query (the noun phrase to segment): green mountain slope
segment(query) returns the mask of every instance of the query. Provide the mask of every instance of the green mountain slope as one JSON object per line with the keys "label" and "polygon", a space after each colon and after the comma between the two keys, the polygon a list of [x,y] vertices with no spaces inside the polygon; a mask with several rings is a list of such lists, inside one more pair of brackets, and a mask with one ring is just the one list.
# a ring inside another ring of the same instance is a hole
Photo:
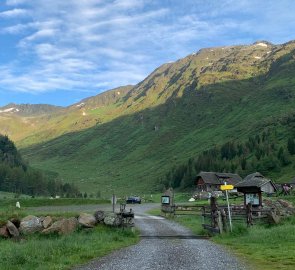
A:
{"label": "green mountain slope", "polygon": [[[236,46],[205,49],[172,63],[165,64],[156,70],[138,85],[127,87],[122,95],[116,98],[116,89],[105,102],[99,102],[89,99],[67,108],[65,112],[49,116],[46,124],[40,124],[39,131],[18,140],[18,144],[24,147],[22,152],[32,165],[43,170],[58,172],[65,181],[74,182],[84,190],[89,192],[99,190],[106,193],[118,188],[122,193],[137,192],[147,192],[160,188],[159,181],[171,168],[187,162],[189,158],[196,156],[205,150],[230,141],[246,141],[250,135],[254,135],[268,129],[277,129],[281,134],[278,143],[293,132],[280,121],[294,113],[295,77],[295,68],[294,55],[295,43],[291,42],[281,45],[273,45],[263,41],[247,46]],[[292,165],[288,170],[288,174],[292,173]]]}

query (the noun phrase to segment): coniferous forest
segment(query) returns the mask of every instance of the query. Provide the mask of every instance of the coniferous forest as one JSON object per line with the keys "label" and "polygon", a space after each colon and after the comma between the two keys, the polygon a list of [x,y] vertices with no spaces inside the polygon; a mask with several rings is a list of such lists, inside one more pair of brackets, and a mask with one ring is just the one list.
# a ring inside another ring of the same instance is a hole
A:
{"label": "coniferous forest", "polygon": [[279,140],[276,130],[270,131],[268,130],[254,136],[249,136],[244,142],[234,141],[230,141],[219,146],[215,146],[203,152],[199,155],[191,158],[186,163],[174,168],[166,174],[165,178],[161,179],[161,183],[163,187],[184,188],[188,188],[193,186],[195,181],[196,175],[201,171],[227,172],[236,173],[243,177],[257,171],[268,177],[273,172],[278,173],[285,167],[292,163],[292,158],[295,154],[295,141],[293,136]]}
{"label": "coniferous forest", "polygon": [[6,136],[0,135],[0,191],[12,192],[18,194],[27,194],[32,196],[39,195],[43,195],[54,196],[58,195],[68,197],[72,197],[81,196],[81,194],[76,187],[72,184],[67,183],[63,183],[57,179],[51,179],[47,177],[41,172],[35,169],[33,169],[23,160],[16,147],[14,143]]}

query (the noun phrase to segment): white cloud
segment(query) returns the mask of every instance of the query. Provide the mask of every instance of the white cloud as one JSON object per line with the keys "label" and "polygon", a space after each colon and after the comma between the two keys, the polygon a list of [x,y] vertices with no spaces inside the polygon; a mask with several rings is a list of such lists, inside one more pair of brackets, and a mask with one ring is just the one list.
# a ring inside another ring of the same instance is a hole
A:
{"label": "white cloud", "polygon": [[241,0],[207,1],[203,0],[171,1],[125,0],[69,0],[65,1],[55,0],[6,0],[6,6],[8,10],[0,12],[0,17],[5,19],[5,23],[0,24],[0,34],[2,39],[9,39],[13,34],[18,43],[12,44],[18,49],[11,54],[11,63],[0,63],[0,84],[2,88],[35,93],[55,90],[59,89],[80,91],[82,89],[94,90],[98,87],[105,89],[131,83],[135,83],[141,80],[160,64],[185,56],[205,46],[228,45],[233,43],[248,42],[259,37],[263,39],[274,38],[275,31],[277,40],[285,39],[295,26],[293,9],[287,6],[291,1],[263,1]]}
{"label": "white cloud", "polygon": [[29,14],[28,10],[24,9],[20,9],[16,8],[14,9],[9,10],[1,12],[0,13],[0,17],[5,18],[19,17],[23,16],[27,16]]}

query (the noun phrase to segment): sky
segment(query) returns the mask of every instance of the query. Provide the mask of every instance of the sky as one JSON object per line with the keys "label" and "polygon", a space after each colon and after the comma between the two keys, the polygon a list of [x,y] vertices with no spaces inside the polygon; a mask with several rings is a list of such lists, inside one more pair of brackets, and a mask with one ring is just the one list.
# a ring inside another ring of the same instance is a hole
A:
{"label": "sky", "polygon": [[173,61],[195,52],[202,48],[231,45],[250,44],[258,40],[267,40],[277,45],[295,39],[295,1],[291,0],[144,0],[0,0],[0,107],[9,103],[43,103],[66,106],[85,98],[119,86],[138,83],[160,65]]}

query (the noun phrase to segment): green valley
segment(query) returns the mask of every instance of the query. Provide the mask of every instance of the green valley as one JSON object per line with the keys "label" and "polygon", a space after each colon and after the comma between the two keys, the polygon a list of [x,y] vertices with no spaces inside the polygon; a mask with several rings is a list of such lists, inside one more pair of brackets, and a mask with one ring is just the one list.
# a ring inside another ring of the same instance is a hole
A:
{"label": "green valley", "polygon": [[[252,136],[266,132],[270,133],[277,150],[283,145],[285,150],[288,138],[294,137],[295,71],[295,60],[294,56],[295,42],[275,45],[262,41],[251,45],[213,48],[205,49],[172,63],[164,64],[137,85],[118,88],[84,100],[69,107],[43,111],[39,114],[22,114],[21,110],[15,113],[7,112],[8,107],[0,109],[0,132],[7,134],[19,146],[24,157],[33,167],[41,170],[50,175],[57,175],[65,182],[75,183],[81,190],[94,193],[99,190],[104,194],[117,190],[120,194],[145,193],[162,190],[163,180],[172,169],[187,163],[188,159],[196,158],[206,150],[221,146],[229,142],[244,143]],[[276,172],[269,172],[275,181],[282,181],[294,176],[293,157],[290,157],[290,163]],[[252,161],[254,151],[249,153],[244,158]]]}

